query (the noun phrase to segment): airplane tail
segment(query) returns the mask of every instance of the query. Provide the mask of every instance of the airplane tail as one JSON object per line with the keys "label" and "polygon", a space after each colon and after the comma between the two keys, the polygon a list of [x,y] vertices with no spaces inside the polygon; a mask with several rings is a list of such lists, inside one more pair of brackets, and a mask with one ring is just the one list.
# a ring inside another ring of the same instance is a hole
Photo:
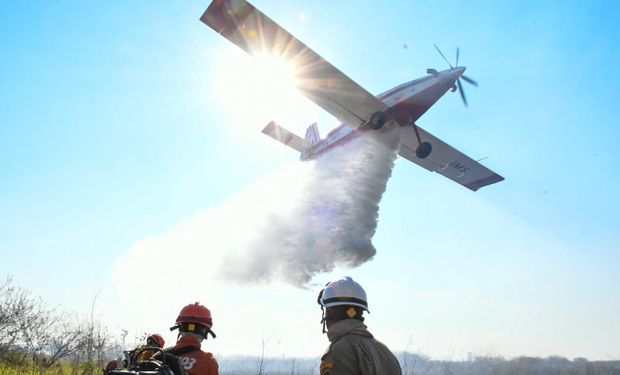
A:
{"label": "airplane tail", "polygon": [[[316,123],[310,126],[305,139],[298,136],[286,129],[278,125],[272,120],[262,131],[263,133],[288,146],[300,152],[302,152],[309,148],[313,145],[308,139],[308,134],[313,125],[316,127]],[[316,131],[318,137],[318,129],[314,131]]]}
{"label": "airplane tail", "polygon": [[320,137],[318,127],[316,123],[312,123],[306,130],[305,139],[313,145],[317,144],[320,140]]}

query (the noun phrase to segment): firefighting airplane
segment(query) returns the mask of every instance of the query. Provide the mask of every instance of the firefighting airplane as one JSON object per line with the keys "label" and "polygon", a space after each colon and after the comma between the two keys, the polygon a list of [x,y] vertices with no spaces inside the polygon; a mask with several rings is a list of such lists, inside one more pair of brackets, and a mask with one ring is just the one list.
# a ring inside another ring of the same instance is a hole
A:
{"label": "firefighting airplane", "polygon": [[262,132],[301,153],[301,160],[310,160],[366,131],[384,132],[399,126],[401,130],[401,143],[398,155],[431,171],[436,172],[474,191],[491,184],[502,181],[504,178],[416,125],[416,121],[441,97],[449,90],[454,91],[458,90],[465,105],[467,104],[461,82],[461,78],[467,82],[476,85],[475,81],[463,75],[466,68],[458,66],[458,48],[456,58],[456,66],[452,66],[437,47],[438,51],[451,68],[443,71],[428,69],[427,76],[399,85],[377,96],[371,94],[245,0],[214,0],[201,17],[201,21],[251,55],[267,53],[280,57],[291,64],[296,87],[308,98],[338,119],[343,124],[330,132],[325,139],[320,139],[317,126],[313,124],[307,129],[305,138],[300,137],[273,122],[269,123]]}

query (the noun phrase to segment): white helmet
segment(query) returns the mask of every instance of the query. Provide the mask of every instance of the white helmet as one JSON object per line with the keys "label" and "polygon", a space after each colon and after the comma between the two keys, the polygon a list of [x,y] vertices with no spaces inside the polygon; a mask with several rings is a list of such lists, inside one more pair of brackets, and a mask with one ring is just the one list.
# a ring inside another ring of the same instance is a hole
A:
{"label": "white helmet", "polygon": [[346,305],[358,306],[369,313],[366,293],[360,284],[352,280],[352,278],[347,276],[341,279],[328,283],[324,289],[319,294],[317,303],[326,308],[337,306]]}

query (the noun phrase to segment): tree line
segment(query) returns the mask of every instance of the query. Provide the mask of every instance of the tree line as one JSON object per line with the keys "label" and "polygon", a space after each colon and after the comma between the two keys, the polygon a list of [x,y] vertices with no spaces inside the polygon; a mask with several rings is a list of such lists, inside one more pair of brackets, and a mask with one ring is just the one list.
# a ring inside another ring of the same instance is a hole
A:
{"label": "tree line", "polygon": [[[403,375],[620,375],[620,360],[596,361],[590,361],[584,358],[575,358],[571,360],[560,356],[552,356],[544,358],[523,356],[511,359],[507,359],[500,356],[474,356],[461,360],[442,360],[432,359],[423,354],[399,351],[396,355],[401,365]],[[218,361],[220,365],[220,375],[315,375],[319,373],[318,365],[320,361],[320,357],[308,358],[281,358],[254,356],[218,356]]]}
{"label": "tree line", "polygon": [[432,360],[426,356],[407,352],[402,352],[399,356],[404,375],[620,375],[620,360],[598,361],[590,361],[585,358],[575,358],[571,360],[560,356],[552,356],[544,358],[523,356],[511,359],[506,359],[499,356],[471,356],[467,359],[458,361],[442,360]]}

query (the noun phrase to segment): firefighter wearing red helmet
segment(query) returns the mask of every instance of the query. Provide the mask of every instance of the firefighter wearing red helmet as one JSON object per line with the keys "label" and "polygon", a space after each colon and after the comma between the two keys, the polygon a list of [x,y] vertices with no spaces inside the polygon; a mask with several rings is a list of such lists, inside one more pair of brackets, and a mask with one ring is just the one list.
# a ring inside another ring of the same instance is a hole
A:
{"label": "firefighter wearing red helmet", "polygon": [[144,345],[135,349],[133,354],[132,363],[136,363],[148,360],[158,351],[154,350],[148,350],[148,348],[163,348],[165,344],[163,337],[159,333],[155,333],[150,335],[146,339],[146,345]]}
{"label": "firefighter wearing red helmet", "polygon": [[147,336],[145,344],[138,346],[134,349],[127,352],[127,360],[125,364],[128,368],[142,362],[146,361],[150,359],[158,352],[156,348],[162,349],[166,343],[163,338],[159,333],[155,333]]}
{"label": "firefighter wearing red helmet", "polygon": [[150,334],[147,338],[147,346],[160,348],[164,348],[165,342],[162,336],[158,333]]}
{"label": "firefighter wearing red helmet", "polygon": [[104,375],[108,375],[110,372],[115,370],[119,367],[118,365],[118,361],[115,359],[107,363],[104,369],[103,368],[103,373]]}
{"label": "firefighter wearing red helmet", "polygon": [[215,339],[216,336],[211,329],[213,324],[210,310],[198,302],[183,307],[176,320],[176,325],[171,328],[171,330],[179,329],[179,333],[176,345],[166,351],[179,357],[180,362],[184,369],[187,375],[218,375],[218,365],[216,360],[212,353],[201,351],[201,342],[206,339],[209,334]]}
{"label": "firefighter wearing red helmet", "polygon": [[323,311],[323,332],[327,334],[330,343],[329,347],[321,359],[320,375],[401,375],[402,372],[398,361],[391,351],[382,343],[375,339],[364,323],[363,313],[368,311],[368,305],[365,290],[348,276],[327,284],[325,288],[320,292],[317,300]]}

